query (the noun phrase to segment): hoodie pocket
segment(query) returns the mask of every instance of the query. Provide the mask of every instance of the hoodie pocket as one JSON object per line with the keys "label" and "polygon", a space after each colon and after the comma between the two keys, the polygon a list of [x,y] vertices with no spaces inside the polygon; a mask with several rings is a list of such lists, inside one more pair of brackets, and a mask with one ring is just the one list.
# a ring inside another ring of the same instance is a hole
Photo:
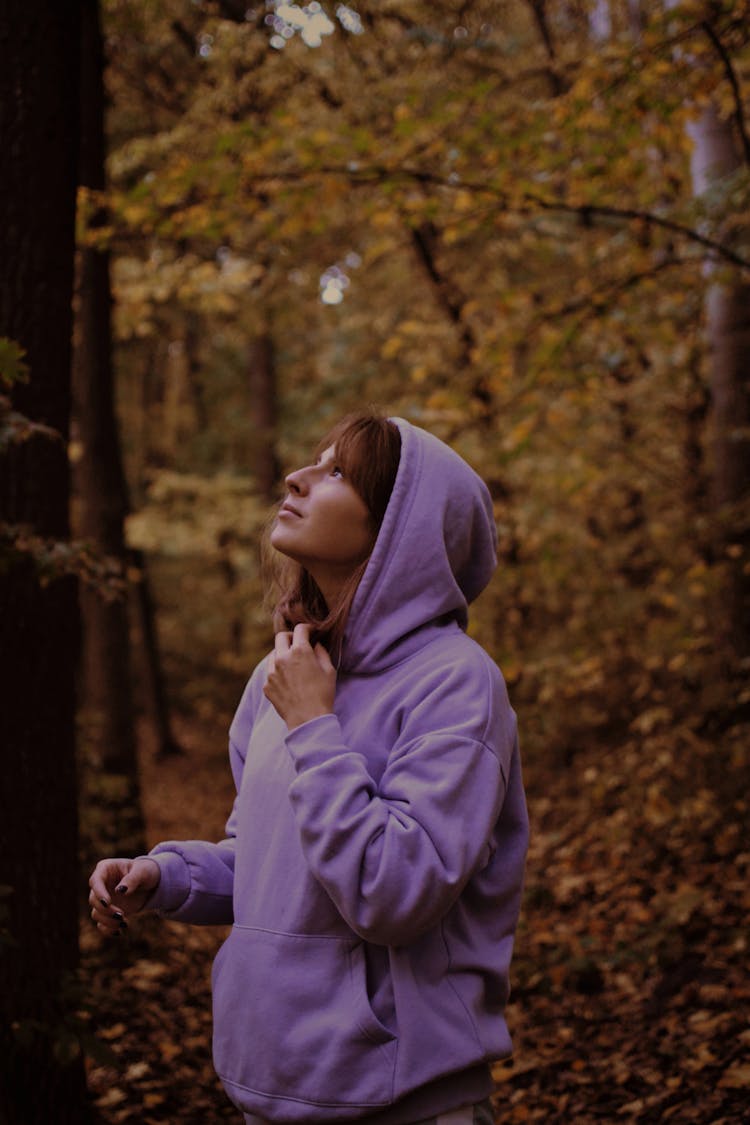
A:
{"label": "hoodie pocket", "polygon": [[215,962],[212,980],[214,999],[214,1063],[221,1078],[230,1084],[265,1095],[327,1105],[383,1106],[392,1100],[396,1050],[395,1036],[375,1016],[367,995],[365,957],[361,940],[288,934],[235,926]]}

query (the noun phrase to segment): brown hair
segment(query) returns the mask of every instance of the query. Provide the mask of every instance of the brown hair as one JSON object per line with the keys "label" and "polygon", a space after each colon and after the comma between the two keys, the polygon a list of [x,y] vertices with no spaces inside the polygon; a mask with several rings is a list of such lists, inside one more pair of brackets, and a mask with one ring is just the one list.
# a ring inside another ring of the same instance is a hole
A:
{"label": "brown hair", "polygon": [[[346,623],[357,588],[367,566],[369,555],[359,564],[346,583],[336,604],[329,607],[313,578],[302,565],[274,550],[268,538],[280,503],[268,523],[262,542],[263,567],[268,581],[266,598],[272,611],[274,631],[292,630],[296,624],[307,623],[312,626],[311,641],[324,643],[335,659],[339,658]],[[365,503],[371,516],[373,546],[384,517],[399,465],[401,441],[398,427],[377,411],[350,413],[334,426],[317,445],[314,456],[319,457],[327,448],[334,446],[336,459],[346,477]]]}

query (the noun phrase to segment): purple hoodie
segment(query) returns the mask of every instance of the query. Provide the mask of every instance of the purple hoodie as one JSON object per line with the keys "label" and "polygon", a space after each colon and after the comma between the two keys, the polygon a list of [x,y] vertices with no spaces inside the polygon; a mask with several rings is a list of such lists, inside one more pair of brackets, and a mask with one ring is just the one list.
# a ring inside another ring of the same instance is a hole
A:
{"label": "purple hoodie", "polygon": [[350,614],[337,679],[335,713],[310,720],[290,732],[262,691],[266,661],[257,665],[230,728],[230,756],[237,795],[223,842],[165,842],[152,851],[163,873],[151,905],[172,918],[199,923],[234,923],[213,967],[214,1064],[230,1097],[245,1112],[274,1122],[361,1121],[378,1125],[418,1120],[484,1097],[492,1089],[488,1063],[512,1050],[503,1012],[508,994],[508,971],[519,910],[528,831],[514,717],[500,672],[484,650],[466,635],[467,605],[481,592],[494,572],[496,535],[489,492],[471,468],[439,439],[401,419],[394,419],[402,437],[400,464],[388,509]]}

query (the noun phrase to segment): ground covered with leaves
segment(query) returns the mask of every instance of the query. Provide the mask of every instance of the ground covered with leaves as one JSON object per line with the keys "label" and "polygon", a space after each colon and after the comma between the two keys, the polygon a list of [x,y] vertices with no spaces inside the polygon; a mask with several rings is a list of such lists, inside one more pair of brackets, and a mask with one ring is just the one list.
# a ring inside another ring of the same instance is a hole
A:
{"label": "ground covered with leaves", "polygon": [[[595,746],[566,760],[525,763],[532,832],[523,918],[518,937],[509,1020],[515,1043],[514,1058],[497,1066],[497,1122],[670,1122],[727,1125],[747,1121],[750,1113],[750,983],[747,972],[747,924],[750,902],[745,752],[750,733],[742,724],[710,730],[654,725],[615,747]],[[124,941],[101,943],[90,926],[83,926],[84,972],[91,995],[91,1025],[100,1046],[88,1063],[90,1088],[104,1123],[123,1125],[204,1125],[241,1119],[219,1087],[210,1062],[210,964],[225,930],[187,927],[146,918],[135,921]],[[223,741],[215,726],[194,721],[179,728],[186,756],[157,763],[144,752],[143,779],[150,839],[219,835],[233,795]]]}

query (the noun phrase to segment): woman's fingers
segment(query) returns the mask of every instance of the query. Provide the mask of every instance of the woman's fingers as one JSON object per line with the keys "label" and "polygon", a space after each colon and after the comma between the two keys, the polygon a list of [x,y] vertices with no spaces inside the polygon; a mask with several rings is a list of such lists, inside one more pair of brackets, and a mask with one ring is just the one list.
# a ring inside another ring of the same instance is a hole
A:
{"label": "woman's fingers", "polygon": [[266,671],[266,681],[275,674],[277,663],[277,657],[283,659],[293,653],[299,654],[306,650],[314,654],[321,670],[327,673],[335,670],[327,650],[323,644],[318,642],[313,649],[310,641],[312,626],[308,623],[298,623],[294,628],[293,632],[283,631],[276,634],[274,652],[269,654]]}
{"label": "woman's fingers", "polygon": [[132,861],[118,858],[99,861],[90,876],[89,885],[92,893],[103,905],[107,906],[111,904],[111,897],[120,882],[130,869]]}
{"label": "woman's fingers", "polygon": [[131,861],[127,872],[118,882],[115,888],[115,895],[120,896],[128,895],[132,897],[137,892],[149,892],[157,886],[160,880],[160,868],[156,861],[147,857],[139,857],[138,859]]}
{"label": "woman's fingers", "polygon": [[292,647],[310,647],[310,641],[311,625],[307,623],[298,623],[294,629],[292,637]]}
{"label": "woman's fingers", "polygon": [[292,649],[305,648],[310,648],[310,637],[312,626],[308,623],[298,623],[294,628],[293,632],[287,631],[278,632],[275,636],[274,647],[274,654],[281,657]]}
{"label": "woman's fingers", "polygon": [[89,880],[90,891],[89,898],[92,920],[102,933],[110,935],[121,932],[128,927],[124,916],[141,911],[151,892],[159,884],[161,873],[156,861],[147,857],[141,857],[135,860],[125,859],[111,859],[100,861],[96,866]]}
{"label": "woman's fingers", "polygon": [[109,936],[119,935],[127,928],[124,913],[113,904],[112,900],[118,886],[130,868],[132,861],[125,859],[109,859],[98,862],[89,879],[90,892],[89,899],[92,920],[102,934]]}
{"label": "woman's fingers", "polygon": [[106,909],[95,903],[92,908],[91,913],[92,920],[102,934],[109,936],[119,935],[128,929],[127,924],[124,916],[121,912],[114,909]]}
{"label": "woman's fingers", "polygon": [[109,936],[120,933],[127,928],[127,924],[123,912],[110,904],[106,905],[103,898],[99,897],[93,887],[89,896],[90,913],[93,922],[102,933]]}
{"label": "woman's fingers", "polygon": [[322,643],[318,642],[313,650],[317,659],[319,665],[322,670],[326,672],[335,672],[335,668],[330,658],[330,656],[327,650]]}

